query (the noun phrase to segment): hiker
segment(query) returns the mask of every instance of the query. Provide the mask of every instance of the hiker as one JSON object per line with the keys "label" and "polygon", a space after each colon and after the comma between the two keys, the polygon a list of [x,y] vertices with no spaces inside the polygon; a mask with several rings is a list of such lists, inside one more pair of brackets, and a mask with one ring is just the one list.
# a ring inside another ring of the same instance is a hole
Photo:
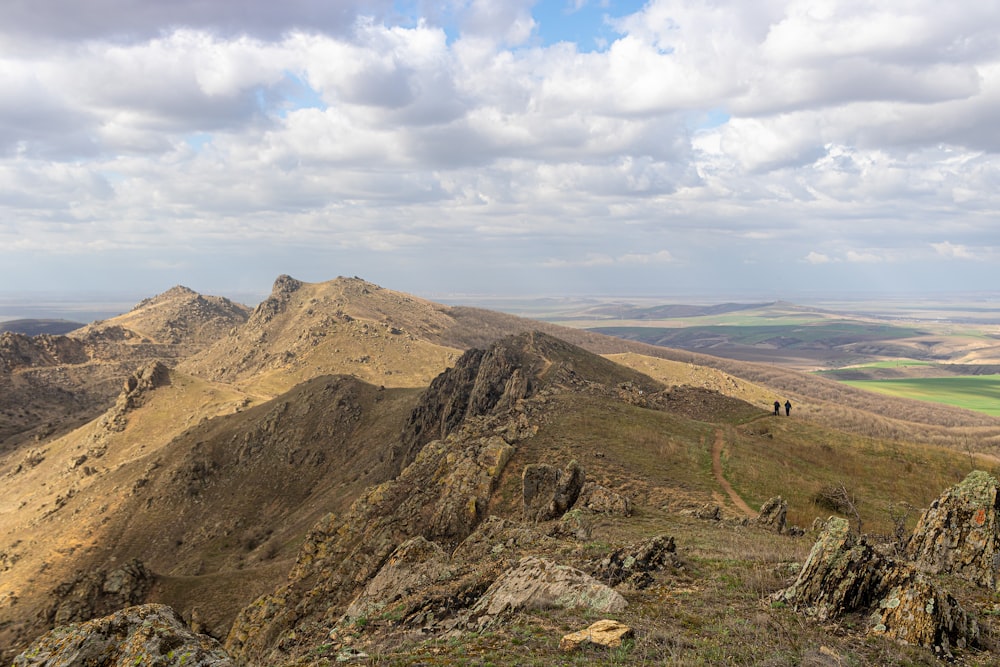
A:
{"label": "hiker", "polygon": [[789,400],[786,400],[785,405],[784,403],[786,417],[790,415],[790,411],[792,406]]}
{"label": "hiker", "polygon": [[780,401],[776,400],[775,399],[774,406],[774,410],[773,414],[775,415],[779,415],[781,406]]}

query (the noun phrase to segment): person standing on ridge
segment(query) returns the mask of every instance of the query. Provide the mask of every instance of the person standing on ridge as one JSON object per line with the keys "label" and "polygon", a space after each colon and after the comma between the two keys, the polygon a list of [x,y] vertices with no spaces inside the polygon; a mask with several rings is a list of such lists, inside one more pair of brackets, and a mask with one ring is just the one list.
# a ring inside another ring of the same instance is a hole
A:
{"label": "person standing on ridge", "polygon": [[774,410],[773,414],[775,415],[779,415],[780,409],[780,401],[776,400],[775,399],[774,406]]}
{"label": "person standing on ridge", "polygon": [[790,411],[792,406],[789,400],[786,400],[785,404],[784,404],[786,416],[790,416]]}

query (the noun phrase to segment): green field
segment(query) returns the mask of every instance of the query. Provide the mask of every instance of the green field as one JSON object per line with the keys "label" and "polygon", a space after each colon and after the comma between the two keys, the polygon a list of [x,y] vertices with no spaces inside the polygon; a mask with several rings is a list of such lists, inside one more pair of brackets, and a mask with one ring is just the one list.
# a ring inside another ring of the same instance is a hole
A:
{"label": "green field", "polygon": [[1000,416],[1000,375],[982,375],[978,376],[966,376],[853,381],[842,381],[845,384],[867,390],[900,397],[947,404],[981,412],[995,416]]}
{"label": "green field", "polygon": [[686,343],[712,339],[723,339],[732,344],[747,345],[758,345],[764,343],[774,343],[783,348],[792,349],[820,344],[826,347],[869,341],[883,341],[905,339],[926,333],[916,328],[844,321],[832,321],[804,324],[763,325],[758,318],[753,325],[698,326],[676,327],[632,326],[607,326],[591,327],[590,330],[617,337],[659,345],[684,347]]}

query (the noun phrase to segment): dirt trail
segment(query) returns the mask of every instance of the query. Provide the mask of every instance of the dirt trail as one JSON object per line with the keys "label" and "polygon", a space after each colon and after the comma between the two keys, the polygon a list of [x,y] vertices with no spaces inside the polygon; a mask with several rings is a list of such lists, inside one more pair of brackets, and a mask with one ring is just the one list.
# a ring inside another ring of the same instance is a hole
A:
{"label": "dirt trail", "polygon": [[750,518],[756,518],[758,513],[751,509],[741,497],[737,494],[728,481],[724,478],[722,470],[721,456],[724,445],[724,434],[722,429],[717,429],[715,435],[715,439],[712,450],[712,467],[714,476],[716,480],[739,510],[746,514]]}

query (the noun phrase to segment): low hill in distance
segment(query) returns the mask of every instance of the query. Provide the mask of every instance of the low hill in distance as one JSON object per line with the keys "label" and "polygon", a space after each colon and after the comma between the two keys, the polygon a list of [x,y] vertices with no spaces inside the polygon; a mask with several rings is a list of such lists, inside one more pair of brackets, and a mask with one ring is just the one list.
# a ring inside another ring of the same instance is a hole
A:
{"label": "low hill in distance", "polygon": [[44,334],[55,335],[63,335],[82,327],[82,323],[61,319],[13,319],[11,320],[0,321],[0,332],[8,332],[17,333],[29,336],[35,336]]}
{"label": "low hill in distance", "polygon": [[[0,643],[8,660],[48,628],[84,621],[139,602],[168,603],[193,627],[218,639],[240,665],[326,665],[364,653],[373,664],[501,664],[531,655],[537,664],[562,664],[568,659],[607,663],[820,664],[828,658],[860,664],[935,664],[934,651],[867,635],[866,615],[816,624],[769,596],[791,584],[817,536],[751,520],[760,506],[779,494],[788,504],[782,521],[808,530],[816,519],[839,513],[893,550],[924,508],[974,468],[999,473],[1000,418],[894,398],[866,400],[864,392],[800,372],[649,345],[477,308],[445,306],[350,277],[310,284],[282,275],[265,301],[251,309],[179,288],[142,302],[130,314],[93,324],[72,337],[7,337],[6,378],[15,391],[37,377],[78,397],[87,373],[104,373],[115,389],[69,423],[54,418],[50,432],[20,430],[0,447]],[[496,588],[570,575],[570,567],[613,586],[614,611],[585,602],[563,606],[502,602]],[[595,649],[571,658],[558,650],[560,636],[610,614],[635,628],[635,638],[618,652]],[[983,640],[960,655],[970,663],[988,664],[997,656],[991,593],[950,583],[960,604],[979,617]],[[642,577],[631,578],[603,563],[629,562],[653,538],[659,559]],[[792,417],[770,415],[771,402],[791,397]]]}

